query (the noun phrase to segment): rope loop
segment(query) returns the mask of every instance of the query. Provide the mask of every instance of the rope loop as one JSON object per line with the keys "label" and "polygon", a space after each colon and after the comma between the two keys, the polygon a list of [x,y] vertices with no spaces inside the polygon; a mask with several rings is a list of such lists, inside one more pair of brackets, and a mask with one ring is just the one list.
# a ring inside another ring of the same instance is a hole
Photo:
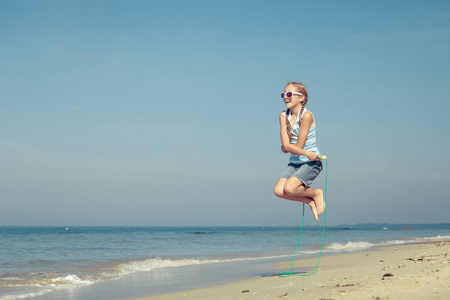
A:
{"label": "rope loop", "polygon": [[301,236],[303,228],[304,217],[305,209],[305,203],[303,203],[303,209],[301,225],[300,230],[297,247],[293,256],[291,264],[291,268],[289,272],[281,272],[278,277],[285,278],[286,278],[292,275],[293,276],[309,276],[315,273],[318,268],[320,261],[321,258],[324,241],[325,231],[326,213],[327,207],[326,202],[327,204],[327,192],[328,170],[328,159],[325,159],[326,165],[325,191],[324,195],[325,209],[323,213],[324,219],[323,223],[322,238],[319,255],[317,264],[315,268],[311,273],[305,274],[295,274],[291,271],[293,271],[294,260],[299,248],[300,244]]}

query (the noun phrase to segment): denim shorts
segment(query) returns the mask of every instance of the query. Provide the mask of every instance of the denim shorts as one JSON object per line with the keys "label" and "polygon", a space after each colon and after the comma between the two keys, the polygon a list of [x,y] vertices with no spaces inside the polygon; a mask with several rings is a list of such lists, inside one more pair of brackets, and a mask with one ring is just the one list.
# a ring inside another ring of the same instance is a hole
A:
{"label": "denim shorts", "polygon": [[289,163],[286,169],[280,178],[284,178],[288,179],[293,176],[301,180],[304,185],[307,186],[311,185],[314,179],[319,175],[322,170],[322,161],[318,160],[319,161],[313,161],[306,163],[301,164],[297,164]]}

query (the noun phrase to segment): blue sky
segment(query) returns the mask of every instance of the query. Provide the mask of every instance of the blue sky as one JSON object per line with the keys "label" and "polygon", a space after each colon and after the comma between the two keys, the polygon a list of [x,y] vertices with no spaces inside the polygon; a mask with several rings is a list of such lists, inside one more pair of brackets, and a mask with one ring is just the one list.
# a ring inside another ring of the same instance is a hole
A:
{"label": "blue sky", "polygon": [[[273,187],[289,158],[280,151],[278,115],[285,107],[278,97],[288,80],[304,82],[309,91],[308,107],[316,117],[319,150],[329,157],[327,224],[334,225],[366,222],[411,223],[449,222],[450,203],[447,188],[450,184],[450,163],[446,156],[450,145],[449,97],[450,89],[450,5],[447,1],[66,1],[0,1],[0,181],[0,225],[297,225],[301,216],[301,205],[274,197]],[[324,188],[325,176],[323,172],[312,187]],[[316,224],[308,211],[306,224]]]}

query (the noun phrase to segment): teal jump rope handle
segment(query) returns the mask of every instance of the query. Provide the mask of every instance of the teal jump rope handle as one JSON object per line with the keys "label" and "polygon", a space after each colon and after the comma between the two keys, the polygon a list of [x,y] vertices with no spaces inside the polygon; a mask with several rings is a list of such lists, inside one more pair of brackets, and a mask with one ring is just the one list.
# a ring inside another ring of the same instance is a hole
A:
{"label": "teal jump rope handle", "polygon": [[321,160],[326,160],[327,158],[327,156],[323,155],[321,156],[320,157]]}

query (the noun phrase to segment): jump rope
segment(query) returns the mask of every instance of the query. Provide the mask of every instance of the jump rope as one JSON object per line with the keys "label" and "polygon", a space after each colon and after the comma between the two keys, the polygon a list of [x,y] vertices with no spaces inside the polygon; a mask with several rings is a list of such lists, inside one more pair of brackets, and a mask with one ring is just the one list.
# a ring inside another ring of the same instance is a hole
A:
{"label": "jump rope", "polygon": [[323,219],[324,217],[323,223],[322,238],[319,255],[316,267],[315,268],[311,273],[305,274],[299,274],[293,273],[294,260],[299,248],[300,244],[301,236],[303,228],[304,215],[305,211],[305,205],[303,202],[303,209],[301,225],[300,230],[297,247],[293,256],[291,264],[291,268],[289,272],[281,272],[278,277],[286,278],[292,275],[293,276],[309,276],[315,273],[318,268],[320,261],[323,247],[325,230],[326,214],[327,206],[326,208],[327,196],[327,191],[328,169],[328,161],[326,156],[321,156],[321,159],[326,161],[325,162],[326,175],[325,180],[325,188],[324,195],[325,209],[323,213]]}

